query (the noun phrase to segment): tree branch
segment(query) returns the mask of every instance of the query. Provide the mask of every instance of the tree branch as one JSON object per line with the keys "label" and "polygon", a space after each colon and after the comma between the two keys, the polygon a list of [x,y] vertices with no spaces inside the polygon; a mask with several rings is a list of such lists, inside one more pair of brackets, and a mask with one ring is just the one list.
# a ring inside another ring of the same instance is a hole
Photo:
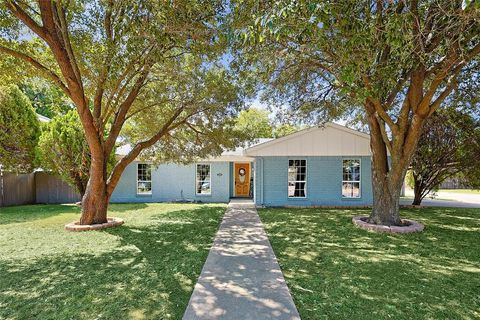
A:
{"label": "tree branch", "polygon": [[126,116],[132,105],[145,83],[145,80],[150,72],[150,68],[151,64],[149,64],[144,67],[144,69],[135,82],[133,87],[127,97],[122,103],[119,107],[115,115],[105,146],[105,153],[108,154],[111,152],[122,127],[126,119]]}
{"label": "tree branch", "polygon": [[[115,109],[114,107],[118,102],[126,89],[131,80],[141,71],[145,64],[142,64],[136,68],[135,65],[140,62],[142,58],[148,57],[148,53],[151,47],[143,49],[139,59],[132,59],[125,68],[121,75],[118,77],[116,82],[107,99],[106,105],[102,113],[101,117],[103,122],[103,127],[105,125]],[[146,61],[146,59],[143,60]]]}
{"label": "tree branch", "polygon": [[386,112],[379,101],[378,100],[368,96],[367,100],[375,109],[375,110],[378,115],[390,128],[394,134],[398,131],[398,127],[392,119]]}
{"label": "tree branch", "polygon": [[13,15],[23,22],[29,28],[41,38],[46,41],[47,39],[48,33],[46,29],[42,26],[39,25],[36,21],[31,18],[29,14],[24,11],[16,1],[5,1],[7,8],[11,11]]}
{"label": "tree branch", "polygon": [[184,110],[183,106],[178,108],[174,113],[158,132],[150,138],[146,140],[137,143],[128,154],[121,159],[115,166],[110,175],[107,182],[107,194],[110,196],[117,184],[125,168],[129,164],[140,154],[142,150],[152,146],[166,134],[180,125],[184,123],[180,122],[172,126],[174,122],[183,111]]}
{"label": "tree branch", "polygon": [[65,14],[65,10],[63,6],[61,0],[56,3],[56,11],[55,9],[56,14],[55,16],[58,21],[60,32],[62,36],[63,43],[75,74],[77,78],[77,82],[83,85],[82,77],[72,46],[71,42],[67,23]]}
{"label": "tree branch", "polygon": [[457,87],[457,83],[456,79],[464,66],[473,59],[476,55],[480,54],[480,43],[475,45],[457,65],[453,67],[453,66],[450,67],[451,71],[451,75],[446,87],[442,93],[431,103],[429,107],[429,111],[428,115],[432,114],[438,109],[441,104],[452,91]]}
{"label": "tree branch", "polygon": [[43,73],[45,77],[54,82],[63,91],[70,97],[70,91],[57,74],[36,60],[32,57],[28,55],[0,45],[0,52],[3,52],[9,55],[22,60],[28,63]]}
{"label": "tree branch", "polygon": [[441,94],[430,104],[428,116],[432,115],[440,106],[441,104],[448,96],[453,90],[453,89],[457,87],[457,83],[455,78],[453,79],[452,79],[451,83],[447,85],[447,86]]}
{"label": "tree branch", "polygon": [[390,107],[395,100],[399,92],[400,92],[407,81],[409,79],[410,71],[406,72],[403,72],[403,73],[395,86],[387,97],[385,101],[385,103],[386,107]]}
{"label": "tree branch", "polygon": [[164,99],[164,100],[150,104],[132,112],[127,115],[129,116],[126,116],[125,120],[127,120],[131,118],[137,114],[151,108],[162,105],[168,102],[171,102],[175,99]]}
{"label": "tree branch", "polygon": [[[112,14],[113,1],[109,0],[107,6],[104,22],[105,33],[107,40],[107,51],[105,59],[101,71],[99,75],[99,80],[97,84],[97,88],[94,95],[93,104],[94,109],[93,114],[97,122],[100,122],[102,111],[102,103],[104,91],[104,86],[108,75],[110,70],[111,62],[113,55],[111,52],[110,46],[113,46]],[[103,122],[98,124],[103,128]]]}
{"label": "tree branch", "polygon": [[94,160],[103,158],[103,150],[102,146],[103,134],[96,125],[94,121],[88,105],[88,102],[81,79],[77,77],[77,73],[75,70],[79,68],[74,61],[70,59],[67,48],[71,45],[65,42],[69,40],[64,38],[55,23],[54,12],[55,1],[39,1],[40,13],[44,27],[48,34],[45,40],[50,48],[55,59],[62,73],[70,92],[70,97],[77,109],[85,134],[85,136]]}
{"label": "tree branch", "polygon": [[376,119],[377,117],[377,121],[379,124],[380,129],[382,138],[384,142],[387,147],[387,148],[391,155],[392,153],[392,143],[388,137],[385,127],[385,123],[377,114]]}

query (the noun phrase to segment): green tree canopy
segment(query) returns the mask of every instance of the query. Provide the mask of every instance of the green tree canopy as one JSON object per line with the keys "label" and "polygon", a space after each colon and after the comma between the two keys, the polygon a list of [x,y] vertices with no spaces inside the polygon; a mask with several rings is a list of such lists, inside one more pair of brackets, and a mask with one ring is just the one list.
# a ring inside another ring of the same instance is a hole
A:
{"label": "green tree canopy", "polygon": [[273,130],[271,121],[269,118],[269,112],[261,109],[250,107],[249,109],[241,111],[238,117],[236,125],[236,129],[246,135],[250,141],[260,138],[271,138]]}
{"label": "green tree canopy", "polygon": [[236,61],[243,72],[253,72],[265,85],[264,98],[287,109],[296,117],[306,115],[319,121],[344,115],[361,114],[368,124],[371,138],[373,194],[374,198],[370,221],[379,224],[394,225],[401,224],[399,212],[399,197],[404,178],[420,137],[425,120],[434,113],[454,90],[469,90],[467,78],[479,82],[480,66],[477,59],[480,52],[480,9],[473,2],[437,0],[421,1],[359,1],[353,0],[331,1],[253,1],[234,1],[228,22],[230,28],[227,37],[235,43],[238,55]]}
{"label": "green tree canopy", "polygon": [[51,119],[57,115],[63,115],[74,108],[65,95],[59,88],[47,81],[41,78],[34,78],[30,79],[25,79],[19,86],[22,91],[26,94],[32,103],[32,105],[37,113]]}
{"label": "green tree canopy", "polygon": [[[59,176],[65,181],[77,189],[80,195],[84,195],[89,177],[89,172],[91,161],[91,156],[78,115],[75,110],[70,110],[64,115],[59,115],[53,118],[50,122],[43,125],[38,144],[38,151],[40,164],[43,169],[48,170]],[[114,152],[112,152],[108,164],[108,172],[110,172],[116,161]]]}
{"label": "green tree canopy", "polygon": [[[201,135],[199,128],[210,129],[219,124],[219,108],[209,108],[206,102],[209,98],[203,95],[196,97],[194,93],[203,92],[200,87],[180,94],[184,99],[179,103],[170,103],[178,97],[170,88],[182,88],[182,82],[193,83],[182,78],[185,60],[192,59],[195,66],[191,69],[214,68],[216,59],[225,51],[225,43],[220,41],[218,32],[221,17],[226,14],[223,0],[203,1],[185,0],[165,2],[139,0],[101,1],[24,1],[8,0],[0,3],[0,50],[2,61],[0,65],[12,66],[11,61],[12,56],[21,68],[7,68],[9,73],[15,74],[22,70],[28,70],[32,76],[41,76],[55,84],[70,99],[77,110],[91,155],[90,179],[82,203],[81,224],[104,223],[107,219],[107,209],[109,200],[126,166],[146,149],[167,147],[173,149],[161,149],[164,154],[176,149],[182,149],[180,145],[164,145],[161,141],[174,141],[168,138],[186,133],[189,137]],[[135,143],[128,154],[118,161],[109,176],[106,171],[108,160],[125,126],[140,133],[130,132],[131,140]],[[228,114],[235,111],[236,103],[225,103],[223,111]],[[168,83],[164,84],[164,76],[173,72],[178,77],[167,77]],[[157,118],[162,123],[156,127],[149,125]],[[206,101],[200,104],[206,108],[197,108],[196,103],[200,100]],[[154,90],[157,86],[172,96]],[[196,142],[188,140],[189,145]]]}
{"label": "green tree canopy", "polygon": [[[187,55],[185,59],[179,60],[161,70],[156,70],[151,73],[159,80],[147,84],[139,98],[132,107],[131,113],[121,134],[123,142],[135,146],[158,133],[160,128],[166,128],[170,125],[172,129],[162,136],[155,144],[141,152],[140,157],[157,163],[166,162],[175,162],[186,163],[202,158],[219,155],[226,149],[231,149],[245,139],[245,135],[235,127],[235,121],[239,110],[243,106],[241,89],[235,82],[232,76],[223,68],[216,66],[205,67],[200,59]],[[142,112],[146,107],[151,113]]]}
{"label": "green tree canopy", "polygon": [[300,126],[287,123],[283,123],[276,126],[275,127],[273,133],[274,138],[279,138],[296,132],[303,129],[302,128],[301,126]]}
{"label": "green tree canopy", "polygon": [[475,159],[480,159],[480,122],[474,119],[471,115],[458,111],[455,108],[439,109],[432,117],[427,120],[419,142],[419,146],[414,155],[410,166],[412,181],[412,185],[415,195],[413,205],[419,205],[423,199],[429,192],[438,188],[445,179],[455,176],[461,176],[465,178],[465,182],[470,185],[475,186],[480,175],[480,167]]}
{"label": "green tree canopy", "polygon": [[15,85],[0,86],[0,163],[4,170],[19,172],[26,172],[30,171],[34,168],[35,162],[36,147],[40,131],[40,127],[38,119],[27,96]]}

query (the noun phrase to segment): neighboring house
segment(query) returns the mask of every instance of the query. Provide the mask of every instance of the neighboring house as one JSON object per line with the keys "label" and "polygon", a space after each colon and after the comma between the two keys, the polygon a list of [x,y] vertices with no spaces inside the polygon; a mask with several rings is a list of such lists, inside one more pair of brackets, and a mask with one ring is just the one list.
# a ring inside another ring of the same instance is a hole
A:
{"label": "neighboring house", "polygon": [[[224,152],[220,157],[197,162],[189,165],[165,164],[156,167],[147,162],[135,161],[126,168],[111,198],[111,202],[152,202],[177,201],[227,202],[232,198],[252,198],[258,206],[366,206],[372,204],[371,174],[371,154],[369,144],[369,135],[332,123],[328,123],[321,127],[309,128],[278,139],[265,140],[248,148]],[[119,148],[124,153],[128,150]]]}

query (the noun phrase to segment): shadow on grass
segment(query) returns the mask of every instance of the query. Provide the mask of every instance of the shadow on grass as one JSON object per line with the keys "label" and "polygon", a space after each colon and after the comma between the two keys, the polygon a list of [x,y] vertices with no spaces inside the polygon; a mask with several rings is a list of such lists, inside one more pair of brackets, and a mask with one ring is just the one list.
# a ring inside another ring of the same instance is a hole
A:
{"label": "shadow on grass", "polygon": [[[80,208],[72,204],[68,204],[60,205],[56,204],[52,205],[37,204],[35,205],[28,205],[16,206],[0,208],[0,225],[15,223],[29,222],[65,214],[80,214]],[[128,203],[114,203],[109,205],[109,211],[119,212],[121,213],[131,211],[145,209],[148,205],[144,203],[126,204]]]}
{"label": "shadow on grass", "polygon": [[13,223],[19,223],[28,222],[36,220],[43,219],[63,214],[74,213],[80,213],[80,209],[74,205],[42,205],[28,205],[16,206],[0,208],[0,225],[8,224]]}
{"label": "shadow on grass", "polygon": [[340,319],[375,319],[394,318],[398,319],[423,318],[441,319],[474,318],[479,317],[480,293],[480,245],[478,238],[480,223],[480,211],[473,209],[430,208],[419,210],[402,210],[403,217],[415,219],[426,225],[425,231],[419,234],[403,235],[378,234],[357,228],[350,222],[353,215],[368,215],[368,210],[272,209],[258,210],[262,219],[302,319],[321,319],[325,318]]}
{"label": "shadow on grass", "polygon": [[[205,260],[224,211],[225,207],[202,206],[189,210],[179,210],[152,217],[150,223],[142,225],[128,225],[103,231],[120,240],[120,245],[111,248],[109,253],[86,255],[66,255],[46,257],[27,262],[0,262],[0,318],[31,319],[68,319],[72,318],[91,319],[95,318],[110,319],[181,319],[189,298]],[[91,246],[95,246],[94,236]]]}
{"label": "shadow on grass", "polygon": [[140,210],[145,208],[148,207],[148,203],[110,203],[109,206],[109,211],[121,212],[125,212],[135,210]]}

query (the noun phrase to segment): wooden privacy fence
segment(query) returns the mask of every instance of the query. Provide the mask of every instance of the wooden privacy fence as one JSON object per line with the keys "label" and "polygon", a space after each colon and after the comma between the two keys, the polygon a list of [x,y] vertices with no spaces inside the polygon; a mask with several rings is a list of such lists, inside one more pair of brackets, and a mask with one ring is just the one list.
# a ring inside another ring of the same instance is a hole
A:
{"label": "wooden privacy fence", "polygon": [[0,199],[0,206],[7,206],[27,204],[31,204],[35,203],[35,173],[25,174],[4,173],[0,177],[1,190]]}
{"label": "wooden privacy fence", "polygon": [[37,172],[26,174],[2,173],[0,176],[0,207],[19,205],[43,203],[47,204],[70,203],[80,201],[80,197],[76,190],[57,177],[46,172]]}
{"label": "wooden privacy fence", "polygon": [[439,188],[442,189],[469,189],[470,187],[466,185],[459,179],[455,177],[452,177],[443,181]]}

